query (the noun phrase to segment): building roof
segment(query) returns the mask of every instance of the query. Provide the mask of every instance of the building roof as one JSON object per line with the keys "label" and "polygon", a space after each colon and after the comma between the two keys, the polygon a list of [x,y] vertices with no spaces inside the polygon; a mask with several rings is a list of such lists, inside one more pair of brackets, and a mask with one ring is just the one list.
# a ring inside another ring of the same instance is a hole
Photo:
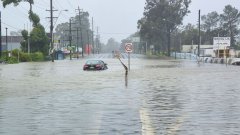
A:
{"label": "building roof", "polygon": [[[23,37],[21,36],[7,36],[8,42],[11,43],[21,43],[19,42],[23,41]],[[6,36],[2,36],[2,43],[6,42]]]}

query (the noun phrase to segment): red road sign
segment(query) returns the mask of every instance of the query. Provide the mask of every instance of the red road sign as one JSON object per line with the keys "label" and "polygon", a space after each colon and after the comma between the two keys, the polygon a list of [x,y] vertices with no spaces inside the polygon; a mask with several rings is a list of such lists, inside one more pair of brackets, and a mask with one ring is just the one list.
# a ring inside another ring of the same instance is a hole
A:
{"label": "red road sign", "polygon": [[125,46],[125,52],[128,52],[129,53],[133,51],[133,47],[132,43],[126,43]]}

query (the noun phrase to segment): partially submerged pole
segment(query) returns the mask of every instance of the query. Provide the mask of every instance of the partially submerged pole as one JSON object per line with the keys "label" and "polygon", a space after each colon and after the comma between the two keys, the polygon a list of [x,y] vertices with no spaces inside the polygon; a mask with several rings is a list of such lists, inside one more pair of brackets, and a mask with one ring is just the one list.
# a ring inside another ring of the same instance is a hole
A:
{"label": "partially submerged pole", "polygon": [[120,56],[117,57],[123,66],[126,72],[125,71],[126,76],[128,73],[128,69],[126,65],[121,61]]}

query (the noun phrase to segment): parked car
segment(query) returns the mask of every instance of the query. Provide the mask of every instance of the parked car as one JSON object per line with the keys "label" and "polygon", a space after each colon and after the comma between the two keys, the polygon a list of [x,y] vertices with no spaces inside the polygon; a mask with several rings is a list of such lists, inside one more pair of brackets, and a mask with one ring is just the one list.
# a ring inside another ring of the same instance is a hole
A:
{"label": "parked car", "polygon": [[83,70],[104,70],[108,69],[107,65],[104,61],[100,60],[87,60],[83,67]]}

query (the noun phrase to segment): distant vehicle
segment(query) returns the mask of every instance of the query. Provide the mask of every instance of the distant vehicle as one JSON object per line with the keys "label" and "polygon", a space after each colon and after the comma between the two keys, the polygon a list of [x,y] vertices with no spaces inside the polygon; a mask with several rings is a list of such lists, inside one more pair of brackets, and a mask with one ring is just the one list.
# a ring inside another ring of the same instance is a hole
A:
{"label": "distant vehicle", "polygon": [[87,61],[86,62],[84,66],[83,65],[83,70],[104,70],[108,69],[107,64],[101,60],[89,60]]}

